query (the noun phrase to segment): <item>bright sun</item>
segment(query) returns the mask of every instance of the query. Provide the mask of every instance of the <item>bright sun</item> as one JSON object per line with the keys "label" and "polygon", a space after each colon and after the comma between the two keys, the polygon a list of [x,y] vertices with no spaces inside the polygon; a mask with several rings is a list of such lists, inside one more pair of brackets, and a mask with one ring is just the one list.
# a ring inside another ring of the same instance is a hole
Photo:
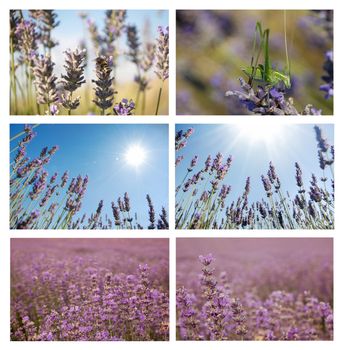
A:
{"label": "bright sun", "polygon": [[269,123],[266,127],[266,123],[260,123],[251,122],[247,123],[243,123],[236,126],[237,130],[237,138],[245,141],[250,144],[263,143],[267,145],[275,144],[277,142],[281,143],[285,136],[286,127],[282,125],[274,123]]}
{"label": "bright sun", "polygon": [[126,163],[131,166],[136,168],[140,166],[145,162],[146,158],[146,151],[141,145],[137,144],[131,144],[127,149],[124,155]]}

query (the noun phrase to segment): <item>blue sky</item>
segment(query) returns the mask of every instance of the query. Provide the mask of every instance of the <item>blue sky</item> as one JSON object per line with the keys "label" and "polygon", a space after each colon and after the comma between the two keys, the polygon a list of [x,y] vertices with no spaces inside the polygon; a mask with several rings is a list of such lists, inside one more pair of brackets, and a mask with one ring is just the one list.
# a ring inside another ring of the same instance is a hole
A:
{"label": "blue sky", "polygon": [[[81,214],[85,213],[89,214],[95,211],[100,200],[104,200],[103,214],[108,213],[112,218],[111,207],[111,201],[115,201],[127,191],[130,197],[133,211],[138,213],[140,223],[147,225],[148,209],[145,196],[149,193],[155,206],[155,210],[158,214],[162,206],[168,208],[168,126],[155,124],[148,125],[142,124],[133,125],[125,124],[118,125],[104,124],[46,124],[38,126],[35,130],[38,134],[29,145],[27,149],[28,156],[32,159],[38,155],[43,147],[57,145],[61,148],[53,157],[46,167],[50,177],[54,172],[58,172],[59,178],[65,170],[69,170],[70,179],[79,175],[89,175],[89,183],[87,192],[84,198]],[[146,151],[146,161],[137,168],[127,163],[125,154],[130,145],[138,144]],[[11,126],[11,137],[24,129],[23,124],[12,125]],[[15,147],[19,139],[11,142],[11,149]],[[11,155],[11,162],[16,153],[14,151]]]}
{"label": "blue sky", "polygon": [[[61,24],[52,31],[52,38],[58,41],[59,45],[52,50],[52,57],[56,63],[56,72],[60,75],[62,68],[62,61],[64,58],[63,52],[68,49],[73,49],[79,46],[81,40],[86,38],[87,42],[87,46],[89,49],[90,59],[93,60],[95,56],[88,32],[85,27],[79,15],[82,12],[87,13],[89,18],[94,20],[101,35],[104,27],[105,10],[55,10]],[[145,28],[149,27],[148,34],[148,40],[154,42],[158,34],[157,30],[158,26],[168,26],[168,11],[164,10],[127,10],[126,24],[136,24],[141,42],[145,41],[144,40],[143,32],[146,32]],[[122,57],[118,61],[121,65],[116,74],[116,79],[121,82],[131,80],[137,70],[134,65]],[[126,34],[123,32],[119,45],[119,49],[122,53],[127,50],[126,43]],[[24,11],[24,16],[28,17],[28,11]]]}
{"label": "blue sky", "polygon": [[[193,124],[182,124],[176,125],[176,131],[183,130],[193,127],[195,131],[188,141],[187,146],[175,155],[183,155],[185,159],[176,169],[176,185],[180,184],[186,173],[191,159],[195,155],[199,155],[199,162],[192,174],[201,169],[208,155],[211,154],[212,158],[219,152],[223,152],[225,160],[231,154],[233,158],[233,163],[224,183],[231,185],[232,191],[228,198],[229,203],[243,193],[246,179],[249,175],[251,179],[251,191],[249,197],[250,202],[266,198],[260,175],[268,173],[269,161],[272,161],[281,180],[282,187],[284,191],[288,190],[291,196],[296,194],[295,171],[294,163],[298,161],[302,169],[304,184],[308,187],[310,176],[314,172],[319,178],[322,174],[317,157],[317,144],[312,124],[294,124],[290,125],[275,123],[262,124],[261,122],[255,123],[250,122],[238,125],[230,124],[225,125]],[[333,124],[320,124],[328,139],[329,143],[333,145],[334,135]]]}

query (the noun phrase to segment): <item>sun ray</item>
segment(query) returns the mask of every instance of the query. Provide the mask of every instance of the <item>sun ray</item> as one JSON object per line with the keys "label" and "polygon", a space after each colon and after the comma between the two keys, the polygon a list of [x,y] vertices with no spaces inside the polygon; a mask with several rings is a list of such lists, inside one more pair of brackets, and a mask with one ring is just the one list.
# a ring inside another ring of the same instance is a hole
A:
{"label": "sun ray", "polygon": [[236,125],[235,127],[238,133],[238,138],[242,139],[251,145],[255,145],[260,143],[268,146],[273,146],[279,142],[282,142],[284,132],[288,128],[281,124],[277,123],[270,123],[267,128],[264,123],[250,122]]}

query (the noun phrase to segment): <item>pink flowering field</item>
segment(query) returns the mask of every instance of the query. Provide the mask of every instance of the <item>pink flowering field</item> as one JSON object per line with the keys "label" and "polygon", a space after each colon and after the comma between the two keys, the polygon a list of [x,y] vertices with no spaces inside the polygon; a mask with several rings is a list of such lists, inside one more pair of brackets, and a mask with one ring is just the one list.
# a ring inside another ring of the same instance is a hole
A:
{"label": "pink flowering field", "polygon": [[177,339],[182,340],[333,340],[333,284],[332,239],[274,238],[219,238],[201,239],[177,239]]}
{"label": "pink flowering field", "polygon": [[169,302],[168,239],[12,239],[11,244],[11,340],[91,340],[96,341],[107,340],[169,340]]}

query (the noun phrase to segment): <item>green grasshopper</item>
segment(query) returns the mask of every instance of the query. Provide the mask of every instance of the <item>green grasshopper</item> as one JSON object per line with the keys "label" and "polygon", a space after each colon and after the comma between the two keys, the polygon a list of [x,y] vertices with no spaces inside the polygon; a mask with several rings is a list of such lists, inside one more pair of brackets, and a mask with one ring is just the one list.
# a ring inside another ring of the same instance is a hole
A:
{"label": "green grasshopper", "polygon": [[[253,46],[253,55],[252,55],[250,67],[244,68],[242,70],[249,78],[248,84],[252,86],[253,82],[256,81],[264,83],[270,86],[274,86],[282,82],[286,88],[291,88],[290,73],[285,74],[271,68],[271,65],[269,55],[269,36],[270,30],[268,29],[262,30],[262,26],[260,22],[256,22],[255,35]],[[287,63],[287,68],[289,71],[288,54],[287,49],[286,32],[285,34],[286,55]],[[263,50],[264,56],[264,64],[260,64],[259,61],[262,52]],[[257,40],[257,35],[259,35],[259,46],[257,50],[256,46]]]}

